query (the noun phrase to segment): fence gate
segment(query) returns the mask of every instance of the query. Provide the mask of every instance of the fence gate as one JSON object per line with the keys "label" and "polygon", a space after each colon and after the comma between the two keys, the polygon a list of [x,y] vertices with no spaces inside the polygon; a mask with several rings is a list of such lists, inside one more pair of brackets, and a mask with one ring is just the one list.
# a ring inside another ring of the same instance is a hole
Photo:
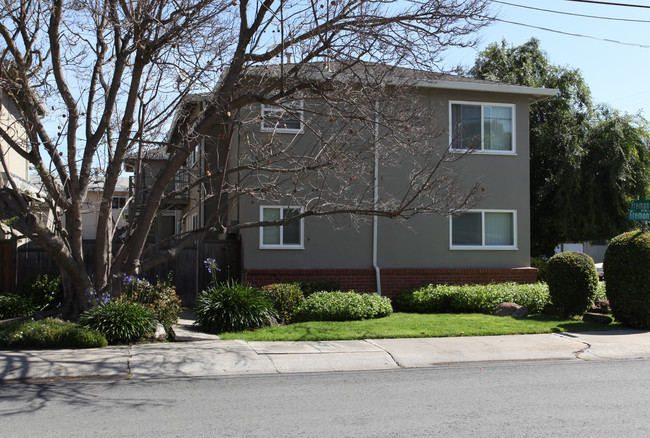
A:
{"label": "fence gate", "polygon": [[12,240],[0,240],[0,293],[5,292],[13,292],[15,287],[16,279],[16,241]]}
{"label": "fence gate", "polygon": [[[221,240],[207,238],[183,249],[175,258],[157,266],[142,275],[151,281],[157,278],[167,278],[171,272],[176,291],[184,306],[189,307],[194,305],[197,294],[206,288],[211,280],[210,275],[204,265],[205,258],[214,258],[220,270],[216,279],[221,282],[230,279],[239,279],[241,275],[241,248],[239,240]],[[18,280],[21,281],[34,274],[58,272],[57,266],[48,254],[41,248],[32,242],[19,247],[17,251],[18,265]],[[94,241],[83,241],[83,247],[87,273],[91,275],[94,270]],[[5,268],[4,256],[0,255],[1,268]],[[12,279],[16,278],[16,268],[13,264],[13,277],[6,275]],[[7,277],[2,270],[2,281]]]}

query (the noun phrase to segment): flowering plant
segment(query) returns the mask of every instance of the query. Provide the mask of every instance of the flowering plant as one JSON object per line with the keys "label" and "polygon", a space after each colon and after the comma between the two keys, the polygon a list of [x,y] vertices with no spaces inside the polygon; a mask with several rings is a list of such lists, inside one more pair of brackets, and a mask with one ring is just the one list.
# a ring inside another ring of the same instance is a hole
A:
{"label": "flowering plant", "polygon": [[217,274],[221,270],[218,268],[216,260],[213,258],[207,258],[204,262],[204,264],[206,268],[211,275],[212,279],[212,284],[217,284]]}

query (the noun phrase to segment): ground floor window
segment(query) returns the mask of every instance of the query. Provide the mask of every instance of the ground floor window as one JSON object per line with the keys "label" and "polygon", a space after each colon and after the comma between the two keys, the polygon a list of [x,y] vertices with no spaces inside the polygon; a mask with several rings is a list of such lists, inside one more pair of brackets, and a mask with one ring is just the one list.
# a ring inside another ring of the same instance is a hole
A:
{"label": "ground floor window", "polygon": [[[304,229],[303,218],[292,222],[277,226],[268,226],[260,228],[260,248],[265,249],[304,249],[303,239]],[[301,213],[302,209],[298,207],[286,207],[262,206],[260,209],[260,220],[266,222],[287,219],[297,216]]]}
{"label": "ground floor window", "polygon": [[458,216],[450,218],[450,249],[517,249],[516,234],[516,211],[512,210],[470,210]]}

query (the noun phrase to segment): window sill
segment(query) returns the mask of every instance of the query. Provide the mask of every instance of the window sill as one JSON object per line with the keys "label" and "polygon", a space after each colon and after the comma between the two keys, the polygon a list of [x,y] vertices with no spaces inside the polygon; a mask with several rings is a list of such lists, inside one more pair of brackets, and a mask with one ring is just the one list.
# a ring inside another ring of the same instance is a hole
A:
{"label": "window sill", "polygon": [[460,154],[477,155],[486,155],[509,156],[517,156],[517,152],[507,151],[496,151],[486,150],[464,149],[449,149],[450,153]]}
{"label": "window sill", "polygon": [[304,245],[262,245],[264,246],[259,246],[259,249],[262,250],[305,250]]}
{"label": "window sill", "polygon": [[517,251],[519,247],[515,246],[450,246],[450,250],[454,251],[458,250],[462,251],[466,250],[493,251],[493,250],[498,251]]}
{"label": "window sill", "polygon": [[266,128],[262,127],[260,131],[263,132],[272,133],[276,133],[297,134],[302,134],[304,133],[304,129],[296,129],[274,128]]}

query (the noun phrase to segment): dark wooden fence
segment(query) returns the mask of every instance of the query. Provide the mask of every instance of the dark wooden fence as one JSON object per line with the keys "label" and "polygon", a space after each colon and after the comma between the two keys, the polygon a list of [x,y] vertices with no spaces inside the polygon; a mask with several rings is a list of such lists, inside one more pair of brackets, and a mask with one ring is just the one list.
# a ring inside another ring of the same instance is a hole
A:
{"label": "dark wooden fence", "polygon": [[[229,240],[205,239],[183,249],[177,257],[146,272],[141,276],[153,282],[157,277],[166,279],[171,272],[174,286],[184,306],[188,307],[194,305],[197,294],[208,286],[212,278],[204,265],[204,261],[209,258],[215,259],[220,270],[217,274],[217,280],[222,282],[231,279],[240,279],[241,273],[241,246],[239,240]],[[58,273],[58,268],[49,255],[37,245],[31,242],[20,246],[17,250],[17,270],[18,284],[31,275],[43,273]],[[95,241],[84,241],[83,248],[87,271],[90,275],[94,270],[93,257]]]}
{"label": "dark wooden fence", "polygon": [[0,240],[0,292],[13,292],[16,280],[16,242],[13,240]]}

